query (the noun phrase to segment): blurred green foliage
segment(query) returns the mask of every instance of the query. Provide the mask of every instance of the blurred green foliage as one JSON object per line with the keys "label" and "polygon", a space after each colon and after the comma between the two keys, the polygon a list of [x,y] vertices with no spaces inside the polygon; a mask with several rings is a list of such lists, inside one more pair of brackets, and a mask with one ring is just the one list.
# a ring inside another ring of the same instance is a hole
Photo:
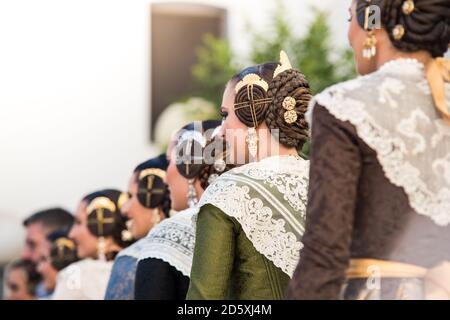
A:
{"label": "blurred green foliage", "polygon": [[[256,64],[271,61],[279,61],[279,52],[284,49],[288,54],[294,67],[298,68],[306,77],[310,83],[312,93],[315,94],[336,83],[352,78],[356,75],[352,53],[350,49],[333,49],[331,32],[327,20],[327,12],[313,9],[314,17],[303,36],[293,35],[293,29],[286,15],[286,9],[281,2],[277,1],[276,9],[273,13],[272,20],[269,30],[250,28],[250,60],[252,64]],[[198,62],[193,68],[192,73],[198,84],[202,89],[199,95],[213,102],[219,107],[224,87],[228,80],[243,67],[236,62],[236,58],[227,41],[208,34],[204,38],[203,46],[197,49]]]}

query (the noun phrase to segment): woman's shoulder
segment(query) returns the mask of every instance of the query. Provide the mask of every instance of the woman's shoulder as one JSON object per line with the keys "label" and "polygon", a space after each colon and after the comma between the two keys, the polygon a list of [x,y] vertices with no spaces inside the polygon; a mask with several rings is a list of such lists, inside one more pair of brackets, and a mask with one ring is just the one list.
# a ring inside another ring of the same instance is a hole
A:
{"label": "woman's shoulder", "polygon": [[198,206],[202,207],[207,204],[212,204],[219,208],[225,212],[239,211],[239,208],[256,196],[260,198],[263,197],[269,199],[280,199],[287,200],[288,204],[297,211],[304,211],[309,178],[309,161],[300,158],[295,156],[277,156],[273,157],[269,157],[258,162],[248,164],[231,170],[217,178],[205,191]]}
{"label": "woman's shoulder", "polygon": [[103,272],[103,271],[107,273],[111,270],[113,263],[112,261],[105,261],[97,259],[84,259],[73,263],[68,266],[60,271],[61,276],[70,275],[75,272],[86,273],[97,272],[95,271]]}
{"label": "woman's shoulder", "polygon": [[295,180],[299,183],[303,183],[308,180],[309,174],[309,160],[302,159],[300,156],[276,156],[268,157],[257,162],[254,162],[235,168],[218,178],[224,180],[233,180],[239,182],[240,185],[252,185],[255,183],[266,185],[276,180]]}

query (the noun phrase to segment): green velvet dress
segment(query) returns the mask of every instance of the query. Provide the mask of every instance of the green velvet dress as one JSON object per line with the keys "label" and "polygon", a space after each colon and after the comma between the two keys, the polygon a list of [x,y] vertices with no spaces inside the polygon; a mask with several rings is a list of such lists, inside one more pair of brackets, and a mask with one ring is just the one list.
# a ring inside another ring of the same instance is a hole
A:
{"label": "green velvet dress", "polygon": [[231,170],[218,178],[205,192],[199,204],[201,208],[197,217],[196,242],[187,299],[196,300],[204,299],[209,300],[229,299],[248,300],[258,299],[263,300],[283,299],[288,284],[299,258],[300,241],[304,226],[308,173],[309,165],[307,161],[293,157],[273,157],[262,161]]}

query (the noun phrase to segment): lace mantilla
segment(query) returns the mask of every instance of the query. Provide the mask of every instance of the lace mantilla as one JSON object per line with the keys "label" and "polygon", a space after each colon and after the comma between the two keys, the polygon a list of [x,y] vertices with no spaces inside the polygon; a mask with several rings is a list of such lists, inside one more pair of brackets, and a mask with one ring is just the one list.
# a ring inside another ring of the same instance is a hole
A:
{"label": "lace mantilla", "polygon": [[122,256],[126,256],[131,257],[137,259],[139,259],[141,253],[143,249],[145,242],[145,238],[143,238],[134,243],[128,247],[120,251],[118,255],[117,254],[117,258]]}
{"label": "lace mantilla", "polygon": [[262,254],[288,275],[292,276],[300,258],[299,252],[302,247],[301,238],[304,232],[304,226],[306,207],[309,170],[309,162],[289,156],[283,157],[271,157],[258,162],[233,169],[222,175],[210,185],[204,193],[199,203],[199,207],[208,204],[212,204],[228,215],[235,218],[241,225],[243,230],[258,252]]}
{"label": "lace mantilla", "polygon": [[[399,59],[387,63],[376,72],[331,87],[315,97],[311,103],[308,116],[310,123],[313,106],[317,103],[326,108],[333,116],[342,121],[348,121],[355,127],[360,138],[375,151],[386,176],[393,185],[402,187],[408,197],[411,206],[417,213],[430,217],[438,226],[447,226],[450,222],[450,126],[446,125],[435,109],[429,87],[425,76],[423,64],[411,59]],[[450,87],[447,83],[446,89],[447,101],[450,101]]]}
{"label": "lace mantilla", "polygon": [[174,267],[184,275],[189,277],[191,271],[195,241],[195,226],[192,222],[192,216],[198,213],[198,208],[190,208],[174,215],[173,217],[164,220],[152,229],[144,240],[139,260],[151,258],[161,259]]}

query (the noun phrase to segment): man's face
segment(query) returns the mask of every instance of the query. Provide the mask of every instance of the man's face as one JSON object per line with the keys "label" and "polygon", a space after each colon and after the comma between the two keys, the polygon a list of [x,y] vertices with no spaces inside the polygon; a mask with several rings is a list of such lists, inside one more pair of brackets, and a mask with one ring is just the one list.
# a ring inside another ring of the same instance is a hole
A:
{"label": "man's face", "polygon": [[22,258],[29,260],[37,264],[39,261],[40,255],[44,248],[46,240],[46,235],[43,227],[41,223],[35,223],[27,226],[26,231],[26,235],[25,246],[22,254]]}

